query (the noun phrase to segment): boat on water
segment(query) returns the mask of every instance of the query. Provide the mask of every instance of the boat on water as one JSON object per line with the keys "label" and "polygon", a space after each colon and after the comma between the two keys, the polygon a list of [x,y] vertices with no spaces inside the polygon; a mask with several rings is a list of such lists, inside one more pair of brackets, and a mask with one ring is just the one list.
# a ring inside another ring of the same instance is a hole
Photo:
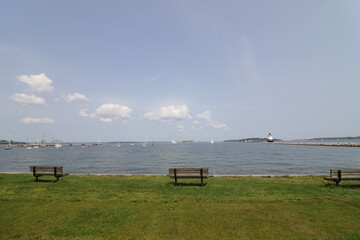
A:
{"label": "boat on water", "polygon": [[214,144],[214,140],[212,138],[210,141],[211,144]]}
{"label": "boat on water", "polygon": [[58,149],[62,147],[62,144],[57,143],[53,146],[56,146],[54,147]]}
{"label": "boat on water", "polygon": [[39,142],[37,137],[37,141],[35,146],[32,148],[37,149],[39,148]]}
{"label": "boat on water", "polygon": [[177,143],[176,140],[172,140],[171,142],[172,144],[176,144]]}
{"label": "boat on water", "polygon": [[271,134],[270,132],[267,138],[267,141],[270,142],[274,142],[274,139],[272,135]]}
{"label": "boat on water", "polygon": [[146,137],[145,141],[142,146],[145,147],[147,147],[147,134]]}
{"label": "boat on water", "polygon": [[5,150],[11,150],[11,140],[8,141],[8,146],[5,147]]}
{"label": "boat on water", "polygon": [[5,147],[5,150],[11,150],[11,141],[9,139],[8,146]]}

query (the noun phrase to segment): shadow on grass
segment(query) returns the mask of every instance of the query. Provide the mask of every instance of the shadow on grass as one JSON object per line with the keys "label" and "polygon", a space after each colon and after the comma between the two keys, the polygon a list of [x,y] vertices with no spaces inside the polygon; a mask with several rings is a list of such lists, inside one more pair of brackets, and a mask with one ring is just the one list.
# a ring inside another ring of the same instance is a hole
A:
{"label": "shadow on grass", "polygon": [[206,184],[205,182],[202,186],[201,183],[176,183],[178,184],[172,183],[175,187],[196,187],[194,186],[199,187],[205,187],[206,185]]}
{"label": "shadow on grass", "polygon": [[340,187],[346,189],[360,189],[360,184],[356,184],[346,185],[340,185],[340,183],[338,187]]}
{"label": "shadow on grass", "polygon": [[44,179],[38,179],[38,181],[35,180],[37,179],[31,181],[34,182],[38,183],[43,182],[59,182],[55,179],[56,180]]}
{"label": "shadow on grass", "polygon": [[360,189],[360,184],[349,184],[343,185],[339,183],[339,184],[337,187],[335,183],[334,184],[330,183],[326,183],[325,186],[326,187],[342,188],[345,189]]}

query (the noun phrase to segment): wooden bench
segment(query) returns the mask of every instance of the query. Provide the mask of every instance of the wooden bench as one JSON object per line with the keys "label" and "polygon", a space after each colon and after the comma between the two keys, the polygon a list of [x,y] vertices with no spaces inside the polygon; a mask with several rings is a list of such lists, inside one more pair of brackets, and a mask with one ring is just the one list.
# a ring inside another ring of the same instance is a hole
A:
{"label": "wooden bench", "polygon": [[177,185],[177,179],[180,178],[201,178],[201,186],[203,186],[203,180],[204,178],[208,178],[208,174],[209,174],[208,168],[169,168],[169,174],[170,178],[174,178],[175,180],[175,185]]}
{"label": "wooden bench", "polygon": [[343,169],[341,170],[330,170],[330,177],[324,177],[325,180],[332,181],[336,182],[337,187],[339,183],[340,182],[346,180],[360,180],[360,169]]}
{"label": "wooden bench", "polygon": [[70,174],[66,173],[63,173],[63,167],[61,166],[30,166],[30,170],[33,174],[34,177],[36,177],[36,181],[38,181],[38,177],[43,176],[53,176],[57,178],[57,182],[59,179],[59,177],[62,177]]}

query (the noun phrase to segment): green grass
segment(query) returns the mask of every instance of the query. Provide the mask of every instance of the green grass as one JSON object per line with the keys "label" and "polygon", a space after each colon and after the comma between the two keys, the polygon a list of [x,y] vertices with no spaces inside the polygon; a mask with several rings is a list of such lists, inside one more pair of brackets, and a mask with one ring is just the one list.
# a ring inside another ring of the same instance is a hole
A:
{"label": "green grass", "polygon": [[72,175],[62,178],[57,182],[53,182],[53,177],[42,177],[43,181],[35,182],[33,176],[28,174],[0,174],[0,239],[7,239],[360,239],[360,182],[341,182],[338,188],[334,183],[326,182],[320,176],[260,178],[252,177],[212,177],[205,180],[206,186],[200,187],[194,183],[199,183],[200,179],[179,180],[183,185],[175,187],[172,180],[165,176],[98,176],[90,175],[78,176]]}

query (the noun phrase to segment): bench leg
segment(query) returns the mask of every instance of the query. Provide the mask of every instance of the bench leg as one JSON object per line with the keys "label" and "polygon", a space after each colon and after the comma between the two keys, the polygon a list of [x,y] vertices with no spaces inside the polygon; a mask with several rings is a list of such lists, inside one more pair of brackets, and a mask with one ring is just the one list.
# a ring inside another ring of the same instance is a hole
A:
{"label": "bench leg", "polygon": [[203,186],[203,169],[200,169],[201,179],[201,186]]}
{"label": "bench leg", "polygon": [[59,177],[57,176],[56,175],[57,180],[55,181],[59,181]]}
{"label": "bench leg", "polygon": [[336,181],[336,186],[338,186],[340,181]]}
{"label": "bench leg", "polygon": [[175,181],[174,185],[177,186],[177,178],[175,176]]}
{"label": "bench leg", "polygon": [[36,182],[38,182],[38,176],[36,176]]}

